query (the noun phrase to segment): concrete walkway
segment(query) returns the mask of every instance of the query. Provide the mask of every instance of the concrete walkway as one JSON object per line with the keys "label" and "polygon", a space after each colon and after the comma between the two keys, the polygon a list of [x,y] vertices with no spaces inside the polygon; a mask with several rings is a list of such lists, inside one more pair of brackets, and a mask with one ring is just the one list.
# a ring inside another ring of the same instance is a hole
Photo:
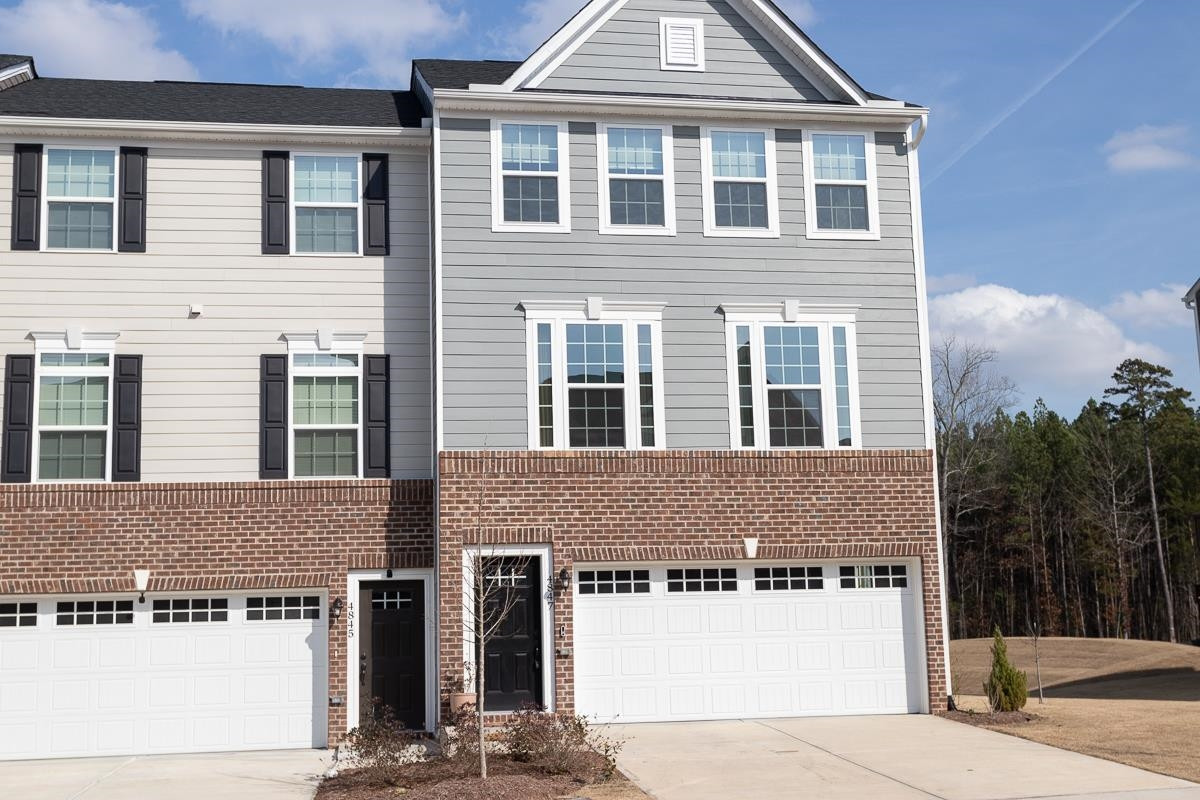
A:
{"label": "concrete walkway", "polygon": [[1020,800],[1049,797],[1074,800],[1200,800],[1200,785],[931,716],[913,715],[618,725],[607,726],[609,735],[627,741],[618,759],[622,771],[658,800],[728,800],[732,798],[850,800]]}
{"label": "concrete walkway", "polygon": [[236,753],[42,760],[36,761],[0,762],[0,797],[15,800],[313,800],[319,777],[331,765],[333,752],[322,750],[288,750]]}

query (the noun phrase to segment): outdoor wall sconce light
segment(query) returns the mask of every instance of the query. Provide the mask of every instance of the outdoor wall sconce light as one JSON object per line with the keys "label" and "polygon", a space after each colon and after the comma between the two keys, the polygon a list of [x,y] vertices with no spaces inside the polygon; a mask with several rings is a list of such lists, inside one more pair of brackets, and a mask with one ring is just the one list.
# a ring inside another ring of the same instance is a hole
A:
{"label": "outdoor wall sconce light", "polygon": [[135,584],[135,588],[139,593],[139,603],[145,603],[145,593],[147,589],[150,575],[150,571],[145,569],[134,569],[133,574]]}
{"label": "outdoor wall sconce light", "polygon": [[569,569],[565,567],[559,570],[557,583],[559,589],[564,591],[570,588],[571,581],[571,574]]}
{"label": "outdoor wall sconce light", "polygon": [[332,621],[336,622],[340,617],[344,608],[344,602],[342,598],[336,598],[330,606],[330,616]]}
{"label": "outdoor wall sconce light", "polygon": [[393,569],[389,567],[386,571],[386,578],[391,579],[393,576]]}

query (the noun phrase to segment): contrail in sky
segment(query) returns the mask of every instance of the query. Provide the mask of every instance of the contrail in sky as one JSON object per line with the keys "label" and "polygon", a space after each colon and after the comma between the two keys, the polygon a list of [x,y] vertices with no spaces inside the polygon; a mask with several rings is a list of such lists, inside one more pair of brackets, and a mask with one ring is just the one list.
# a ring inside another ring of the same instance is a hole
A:
{"label": "contrail in sky", "polygon": [[1006,109],[996,118],[957,149],[947,162],[939,166],[928,179],[923,181],[924,186],[928,187],[962,159],[982,141],[1042,91],[1054,80],[1085,54],[1146,0],[1135,0],[1039,82]]}

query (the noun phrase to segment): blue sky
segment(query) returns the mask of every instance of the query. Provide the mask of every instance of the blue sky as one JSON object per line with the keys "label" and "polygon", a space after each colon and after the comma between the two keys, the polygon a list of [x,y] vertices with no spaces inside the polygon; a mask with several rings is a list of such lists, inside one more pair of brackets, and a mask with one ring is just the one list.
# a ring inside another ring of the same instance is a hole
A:
{"label": "blue sky", "polygon": [[[934,330],[984,342],[997,349],[1000,368],[1020,384],[1025,406],[1041,395],[1055,408],[1071,415],[1088,396],[1100,394],[1117,362],[1135,354],[1173,367],[1179,383],[1200,394],[1195,338],[1179,296],[1200,276],[1200,74],[1196,59],[1200,4],[1189,0],[1008,0],[992,3],[951,0],[785,0],[781,3],[817,42],[868,89],[932,107],[931,129],[921,147],[927,256]],[[32,52],[43,75],[76,77],[161,78],[403,88],[412,57],[522,58],[582,4],[583,0],[276,0],[0,0],[0,52]]]}

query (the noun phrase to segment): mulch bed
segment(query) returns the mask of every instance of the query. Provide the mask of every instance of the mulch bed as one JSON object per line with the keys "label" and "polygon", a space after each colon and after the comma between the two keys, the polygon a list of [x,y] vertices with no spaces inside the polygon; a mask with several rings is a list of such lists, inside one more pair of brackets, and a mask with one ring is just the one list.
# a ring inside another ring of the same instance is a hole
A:
{"label": "mulch bed", "polygon": [[347,770],[322,782],[316,795],[316,800],[434,800],[552,800],[575,797],[590,782],[584,778],[569,775],[553,776],[535,772],[529,765],[511,761],[497,754],[489,757],[489,777],[485,784],[477,775],[464,776],[462,767],[436,759],[411,766],[398,787],[383,786],[369,781],[357,770]]}
{"label": "mulch bed", "polygon": [[963,723],[982,727],[993,726],[1019,725],[1041,719],[1038,715],[1022,711],[1000,712],[979,712],[955,710],[941,714],[944,718]]}

